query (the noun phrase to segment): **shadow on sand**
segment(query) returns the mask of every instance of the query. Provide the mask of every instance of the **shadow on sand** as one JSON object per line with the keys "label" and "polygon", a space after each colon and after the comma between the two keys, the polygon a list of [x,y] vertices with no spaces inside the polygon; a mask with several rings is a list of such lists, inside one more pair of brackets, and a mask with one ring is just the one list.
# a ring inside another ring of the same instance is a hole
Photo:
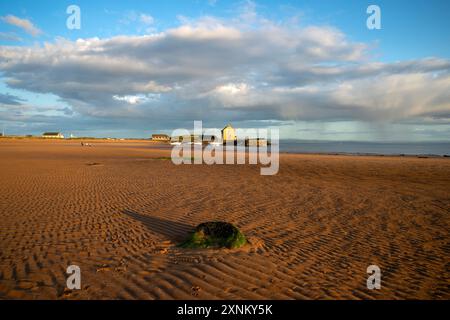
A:
{"label": "shadow on sand", "polygon": [[152,232],[163,236],[172,241],[177,242],[185,240],[189,233],[193,231],[194,227],[190,225],[180,222],[173,221],[162,219],[157,217],[144,215],[131,210],[124,210],[123,213],[128,216],[140,222],[145,226]]}

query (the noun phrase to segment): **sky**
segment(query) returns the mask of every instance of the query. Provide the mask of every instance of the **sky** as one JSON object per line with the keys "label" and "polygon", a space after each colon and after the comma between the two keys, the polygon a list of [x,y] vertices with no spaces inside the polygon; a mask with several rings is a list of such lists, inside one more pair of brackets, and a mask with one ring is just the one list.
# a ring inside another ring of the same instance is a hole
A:
{"label": "sky", "polygon": [[[0,1],[0,128],[7,134],[40,134],[45,131],[60,131],[67,135],[107,137],[148,137],[153,133],[168,133],[177,128],[193,129],[193,120],[202,120],[204,127],[222,127],[228,123],[240,128],[279,128],[281,139],[356,141],[450,141],[450,1],[397,0],[349,1],[242,1],[206,0],[186,1]],[[377,5],[381,12],[381,29],[368,29],[366,22],[370,15],[366,11],[369,5]],[[68,29],[66,22],[70,15],[66,11],[71,4],[80,7],[80,29]]]}

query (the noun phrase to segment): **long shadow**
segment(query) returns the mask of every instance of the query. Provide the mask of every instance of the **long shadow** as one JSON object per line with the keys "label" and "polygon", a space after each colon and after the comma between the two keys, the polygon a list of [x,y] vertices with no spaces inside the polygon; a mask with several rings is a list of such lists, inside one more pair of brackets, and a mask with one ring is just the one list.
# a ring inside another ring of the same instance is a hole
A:
{"label": "long shadow", "polygon": [[157,217],[149,216],[141,214],[131,210],[124,210],[123,213],[129,216],[145,225],[149,230],[153,232],[161,235],[167,238],[172,241],[181,241],[185,240],[189,232],[193,231],[194,227],[190,225],[184,223],[162,219]]}

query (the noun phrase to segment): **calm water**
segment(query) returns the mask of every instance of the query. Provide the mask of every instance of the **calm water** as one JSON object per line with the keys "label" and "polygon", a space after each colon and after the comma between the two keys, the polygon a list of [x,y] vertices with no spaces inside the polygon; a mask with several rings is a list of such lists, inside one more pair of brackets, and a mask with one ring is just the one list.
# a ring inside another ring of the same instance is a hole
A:
{"label": "calm water", "polygon": [[[280,140],[280,144],[279,148],[280,152],[297,153],[321,153],[354,154],[366,154],[389,155],[433,155],[437,156],[450,155],[450,142],[431,142],[409,143],[395,143],[373,142],[345,142],[323,141],[312,141],[290,140]],[[170,149],[174,146],[168,145],[162,145],[148,146],[152,148],[165,148]],[[238,150],[243,151],[247,149],[243,147],[237,147]]]}
{"label": "calm water", "polygon": [[280,152],[301,153],[337,153],[360,154],[371,154],[394,155],[398,155],[402,154],[407,155],[450,155],[450,142],[435,142],[401,143],[366,142],[342,142],[319,141],[280,140]]}

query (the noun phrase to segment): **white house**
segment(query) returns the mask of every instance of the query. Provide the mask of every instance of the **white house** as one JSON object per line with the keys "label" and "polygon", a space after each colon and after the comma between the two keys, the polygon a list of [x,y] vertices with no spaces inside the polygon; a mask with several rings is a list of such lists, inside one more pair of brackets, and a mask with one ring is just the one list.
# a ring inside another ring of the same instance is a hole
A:
{"label": "white house", "polygon": [[64,135],[60,132],[46,132],[42,134],[42,137],[45,138],[62,139],[64,139]]}

